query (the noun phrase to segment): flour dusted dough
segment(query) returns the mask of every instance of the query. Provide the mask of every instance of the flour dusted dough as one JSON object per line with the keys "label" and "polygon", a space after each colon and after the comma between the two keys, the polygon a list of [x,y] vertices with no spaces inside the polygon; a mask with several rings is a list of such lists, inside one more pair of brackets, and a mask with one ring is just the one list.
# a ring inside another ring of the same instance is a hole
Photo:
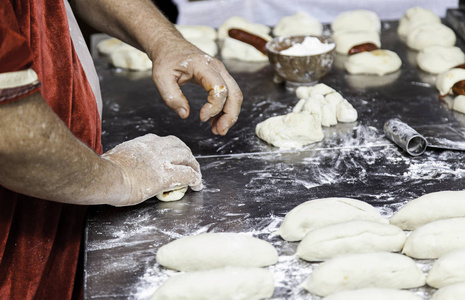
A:
{"label": "flour dusted dough", "polygon": [[403,38],[407,37],[408,34],[416,27],[423,24],[428,23],[441,23],[440,19],[432,10],[421,8],[423,7],[416,6],[408,9],[399,21],[399,24],[397,32]]}
{"label": "flour dusted dough", "polygon": [[201,25],[175,25],[180,32],[186,40],[190,42],[198,48],[211,56],[215,56],[218,52],[218,47],[216,43],[217,33],[213,27]]}
{"label": "flour dusted dough", "polygon": [[277,232],[282,238],[288,241],[301,241],[307,233],[315,229],[334,224],[354,220],[368,220],[387,224],[388,220],[383,218],[377,209],[365,202],[359,200],[348,198],[322,198],[308,201],[301,204],[292,209],[285,217]]}
{"label": "flour dusted dough", "polygon": [[325,300],[422,300],[423,298],[409,291],[392,289],[384,288],[363,288],[365,289],[351,290],[338,292],[334,294],[328,296],[323,299]]}
{"label": "flour dusted dough", "polygon": [[465,299],[465,282],[460,282],[462,283],[458,283],[441,288],[435,292],[431,298],[431,300],[461,300]]}
{"label": "flour dusted dough", "polygon": [[351,50],[355,46],[367,43],[375,44],[379,48],[381,47],[381,43],[379,33],[375,31],[368,30],[348,31],[342,30],[336,32],[332,35],[332,39],[335,41],[336,45],[335,49],[337,53],[344,55],[348,55],[349,50]]}
{"label": "flour dusted dough", "polygon": [[432,45],[453,46],[456,41],[456,36],[453,30],[446,26],[440,23],[426,23],[416,27],[408,34],[406,44],[411,48],[415,50],[420,50],[424,48]]}
{"label": "flour dusted dough", "polygon": [[424,225],[416,229],[408,236],[402,251],[405,254],[411,257],[421,259],[434,259],[439,257],[450,251],[465,247],[465,218],[453,218],[449,219],[439,220]]}
{"label": "flour dusted dough", "polygon": [[465,63],[465,55],[462,50],[458,47],[454,46],[442,46],[434,45],[423,48],[418,54],[417,59],[418,66],[424,71],[434,74],[438,74],[444,72],[461,64]]}
{"label": "flour dusted dough", "polygon": [[274,28],[273,31],[274,36],[301,35],[314,35],[318,36],[322,35],[323,27],[320,21],[304,12],[301,11],[291,16],[286,16],[282,18]]}
{"label": "flour dusted dough", "polygon": [[[233,38],[228,37],[224,39],[223,44],[221,51],[221,57],[224,59],[235,59],[243,61],[258,62],[268,62],[268,57],[264,54],[249,44],[245,43]],[[261,36],[267,40],[271,40],[271,36]]]}
{"label": "flour dusted dough", "polygon": [[460,81],[465,80],[465,69],[459,68],[455,68],[448,70],[439,74],[436,80],[436,88],[440,91],[440,95],[444,96],[448,94],[452,94],[452,88],[454,84]]}
{"label": "flour dusted dough", "polygon": [[441,288],[453,284],[460,282],[465,282],[465,248],[464,248],[449,252],[441,256],[433,265],[427,276],[427,284],[435,288]]}
{"label": "flour dusted dough", "polygon": [[373,252],[369,253],[362,253],[342,255],[323,262],[315,268],[306,281],[302,284],[305,289],[314,294],[321,296],[326,296],[339,291],[350,290],[372,287],[399,289],[413,288],[421,286],[425,284],[425,277],[423,273],[416,264],[414,260],[404,255],[386,252]]}
{"label": "flour dusted dough", "polygon": [[401,229],[396,226],[371,221],[359,220],[354,220],[323,227],[308,232],[299,244],[297,248],[296,255],[301,258],[308,261],[319,261],[334,257],[339,255],[351,253],[374,252],[382,251],[391,252],[401,251],[406,238],[406,233]]}
{"label": "flour dusted dough", "polygon": [[400,69],[402,62],[399,56],[394,52],[390,50],[382,49],[376,50],[354,54],[349,56],[347,60],[344,65],[347,71],[351,74],[367,74],[378,75],[380,76],[394,72]]}
{"label": "flour dusted dough", "polygon": [[272,272],[266,269],[256,268],[232,267],[225,267],[225,268],[187,273],[172,276],[158,288],[151,298],[151,300],[209,300],[213,299],[230,300],[255,300],[269,298],[273,295],[274,289],[274,282]]}
{"label": "flour dusted dough", "polygon": [[293,148],[300,148],[309,144],[321,141],[324,138],[320,123],[309,114],[297,113],[290,113],[286,115],[272,117],[256,125],[255,133],[258,137],[274,146],[286,149]]}
{"label": "flour dusted dough", "polygon": [[188,187],[183,187],[181,188],[168,191],[162,192],[156,195],[157,198],[161,201],[169,202],[172,201],[176,201],[182,199],[185,194],[187,191]]}
{"label": "flour dusted dough", "polygon": [[465,217],[465,191],[440,191],[423,195],[407,203],[407,204],[391,217],[390,223],[399,227],[405,230],[414,230],[421,226],[434,221],[442,219],[458,217]]}
{"label": "flour dusted dough", "polygon": [[340,14],[335,18],[331,25],[332,32],[343,30],[353,31],[360,30],[369,30],[377,32],[380,32],[381,28],[381,24],[380,20],[378,16],[375,12],[367,10],[361,9],[357,10],[347,11]]}
{"label": "flour dusted dough", "polygon": [[205,233],[202,234],[184,237],[173,241],[161,247],[156,254],[156,259],[158,263],[166,268],[183,271],[189,271],[204,270],[228,266],[261,267],[271,265],[277,262],[278,255],[276,250],[269,242],[243,234],[235,233]]}

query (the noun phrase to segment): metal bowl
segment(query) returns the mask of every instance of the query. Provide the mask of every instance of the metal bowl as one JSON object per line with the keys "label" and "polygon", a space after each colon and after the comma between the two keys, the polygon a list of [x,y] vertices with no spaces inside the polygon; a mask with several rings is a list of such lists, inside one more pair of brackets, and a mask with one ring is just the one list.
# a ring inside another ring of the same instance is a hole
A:
{"label": "metal bowl", "polygon": [[[270,62],[278,76],[285,80],[287,84],[299,86],[300,85],[312,85],[316,83],[331,70],[334,62],[334,48],[327,52],[321,54],[300,56],[282,55],[280,51],[285,50],[295,44],[302,43],[305,38],[310,35],[306,35],[304,36],[283,36],[274,38],[266,44],[267,53]],[[331,44],[335,43],[331,38],[327,37],[313,36],[318,38],[322,43]]]}

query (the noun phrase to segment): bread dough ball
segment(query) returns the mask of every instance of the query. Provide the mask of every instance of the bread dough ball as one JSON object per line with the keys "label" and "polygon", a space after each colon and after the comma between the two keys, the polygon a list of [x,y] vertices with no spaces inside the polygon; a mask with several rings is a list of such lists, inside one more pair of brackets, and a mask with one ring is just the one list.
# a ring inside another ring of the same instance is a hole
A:
{"label": "bread dough ball", "polygon": [[453,94],[452,89],[452,88],[456,83],[460,81],[465,80],[465,69],[459,68],[455,68],[448,70],[438,75],[438,76],[436,80],[436,87],[438,90],[441,96],[444,96],[449,94]]}
{"label": "bread dough ball", "polygon": [[112,52],[110,54],[110,60],[112,64],[116,67],[136,71],[144,71],[152,69],[152,62],[147,55],[147,54],[131,46],[126,44],[117,48]]}
{"label": "bread dough ball", "polygon": [[465,218],[453,218],[449,219],[439,220],[424,225],[416,229],[408,236],[402,251],[405,254],[411,257],[421,259],[434,259],[439,257],[450,251],[465,247]]}
{"label": "bread dough ball", "polygon": [[347,60],[344,65],[347,71],[351,74],[366,74],[377,75],[381,76],[387,74],[392,73],[400,69],[402,62],[399,56],[394,52],[390,50],[379,49],[376,50],[354,54],[349,56]]}
{"label": "bread dough ball", "polygon": [[273,29],[273,36],[289,36],[308,35],[312,35],[321,36],[323,31],[323,26],[321,22],[317,19],[313,17],[302,11],[295,13],[295,15],[283,17]]}
{"label": "bread dough ball", "polygon": [[173,201],[177,201],[183,198],[188,189],[188,187],[182,187],[182,188],[171,190],[159,193],[155,196],[161,201],[168,202]]}
{"label": "bread dough ball", "polygon": [[313,95],[318,94],[324,95],[324,96],[332,92],[336,92],[333,88],[323,83],[319,83],[313,86],[299,86],[296,90],[296,96],[300,99],[306,99]]}
{"label": "bread dough ball", "polygon": [[261,36],[268,36],[271,31],[271,28],[265,25],[256,23],[252,23],[244,18],[237,16],[233,16],[225,21],[218,29],[218,39],[222,40],[226,39],[229,35],[228,34],[229,29],[235,28],[240,29]]}
{"label": "bread dough ball", "polygon": [[[233,38],[228,37],[224,39],[223,45],[221,51],[221,57],[224,59],[235,59],[243,61],[258,62],[268,62],[268,56],[264,54],[255,48],[253,46]],[[267,40],[271,40],[271,37],[267,36],[261,36]]]}
{"label": "bread dough ball", "polygon": [[176,25],[176,27],[187,41],[188,41],[203,51],[211,56],[215,56],[218,52],[218,47],[215,40],[216,40],[217,35],[216,31],[213,27],[201,25]]}
{"label": "bread dough ball", "polygon": [[307,201],[297,206],[287,213],[277,232],[285,241],[301,241],[307,233],[318,228],[330,225],[344,222],[352,220],[368,220],[387,224],[388,220],[382,217],[378,210],[369,204],[359,200],[348,198],[323,198]]}
{"label": "bread dough ball", "polygon": [[324,137],[320,123],[309,114],[291,113],[285,115],[272,117],[256,125],[255,132],[259,138],[274,146],[286,149],[295,148],[300,148],[309,144],[321,141]]}
{"label": "bread dough ball", "polygon": [[355,122],[358,118],[358,113],[356,109],[346,100],[344,98],[344,101],[342,101],[337,105],[336,110],[336,117],[339,123],[340,122],[346,123]]}
{"label": "bread dough ball", "polygon": [[204,270],[228,266],[259,267],[268,266],[276,263],[278,256],[276,249],[269,243],[263,240],[243,234],[235,233],[205,233],[202,234],[184,237],[173,241],[159,248],[156,255],[156,259],[159,264],[167,268],[182,271],[191,271]]}
{"label": "bread dough ball", "polygon": [[414,230],[423,225],[437,220],[458,217],[465,217],[465,191],[440,191],[423,195],[407,203],[407,204],[391,217],[390,223],[399,227],[405,230]]}
{"label": "bread dough ball", "polygon": [[98,52],[102,54],[107,55],[111,54],[114,50],[126,44],[124,43],[118,39],[114,38],[107,38],[109,39],[105,39],[99,42],[96,47],[97,47]]}
{"label": "bread dough ball", "polygon": [[332,39],[335,41],[336,45],[335,49],[337,53],[344,55],[348,55],[349,51],[355,46],[367,43],[375,44],[379,49],[381,46],[381,42],[380,37],[378,32],[374,31],[363,30],[353,31],[348,31],[343,30],[335,32],[332,36]]}
{"label": "bread dough ball", "polygon": [[436,261],[434,263],[428,274],[427,279],[427,284],[435,288],[441,288],[453,284],[460,282],[465,282],[465,248],[464,248],[449,252],[443,255]]}
{"label": "bread dough ball", "polygon": [[417,64],[423,71],[434,74],[438,74],[444,72],[461,64],[465,63],[465,55],[463,51],[458,47],[454,46],[444,46],[434,45],[423,48],[419,53],[417,57]]}
{"label": "bread dough ball", "polygon": [[378,16],[375,12],[367,10],[361,9],[359,10],[353,10],[340,13],[334,20],[331,25],[332,32],[336,32],[342,30],[352,31],[363,30],[367,30],[374,31],[379,33],[381,29],[381,24],[380,20]]}
{"label": "bread dough ball", "polygon": [[422,300],[423,298],[409,291],[392,289],[382,288],[363,288],[365,289],[351,290],[338,292],[330,295],[324,298],[324,300],[395,300]]}
{"label": "bread dough ball", "polygon": [[463,114],[465,114],[465,96],[463,95],[457,95],[459,96],[455,97],[453,104],[452,109]]}
{"label": "bread dough ball", "polygon": [[451,46],[455,45],[456,40],[456,36],[453,30],[446,26],[440,23],[426,23],[416,27],[408,34],[407,39],[407,45],[412,49],[416,50],[420,50],[424,48],[432,45]]}
{"label": "bread dough ball", "polygon": [[301,258],[308,261],[319,261],[334,257],[339,255],[351,253],[374,252],[384,251],[387,252],[394,252],[401,251],[406,238],[406,233],[401,229],[396,226],[371,221],[361,220],[350,221],[326,226],[308,232],[299,244],[297,248],[296,255]]}
{"label": "bread dough ball", "polygon": [[420,25],[427,23],[441,23],[440,19],[432,10],[421,8],[423,7],[416,6],[408,9],[399,21],[399,24],[397,32],[403,38],[407,37],[407,36],[412,30]]}
{"label": "bread dough ball", "polygon": [[225,268],[187,273],[172,276],[158,288],[151,298],[151,300],[177,300],[181,299],[188,300],[206,300],[210,299],[241,300],[266,299],[272,297],[274,290],[274,281],[272,272],[266,269],[256,268],[232,267],[225,267]]}
{"label": "bread dough ball", "polygon": [[416,264],[414,260],[404,255],[386,252],[372,252],[370,253],[360,253],[343,255],[333,258],[322,263],[315,268],[306,281],[303,282],[302,286],[311,293],[321,296],[326,296],[339,291],[350,290],[372,287],[381,288],[403,289],[419,287],[425,284],[425,277],[422,271]]}
{"label": "bread dough ball", "polygon": [[458,300],[465,299],[465,282],[460,282],[462,283],[458,283],[441,288],[435,292],[431,298],[431,300]]}

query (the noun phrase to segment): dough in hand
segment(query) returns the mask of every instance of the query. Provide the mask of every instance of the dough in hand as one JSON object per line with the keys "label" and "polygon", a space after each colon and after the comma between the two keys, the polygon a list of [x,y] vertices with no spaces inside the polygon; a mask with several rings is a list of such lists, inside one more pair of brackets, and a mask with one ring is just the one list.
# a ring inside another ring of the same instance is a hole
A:
{"label": "dough in hand", "polygon": [[323,300],[422,300],[423,298],[409,291],[393,289],[383,288],[363,288],[365,289],[350,290],[338,292],[330,295],[324,298]]}
{"label": "dough in hand", "polygon": [[406,241],[402,252],[411,257],[421,259],[434,259],[439,257],[450,251],[465,247],[465,218],[452,218],[435,221],[424,225],[411,232]]}
{"label": "dough in hand", "polygon": [[465,282],[465,247],[457,250],[449,252],[443,255],[436,261],[434,263],[428,274],[427,279],[427,284],[435,288],[441,288],[453,284],[460,282]]}
{"label": "dough in hand", "polygon": [[367,10],[362,9],[358,10],[353,10],[340,13],[334,20],[331,25],[332,32],[336,32],[342,30],[352,31],[363,30],[369,30],[374,31],[379,33],[381,29],[381,22],[378,16],[375,12]]}
{"label": "dough in hand", "polygon": [[424,48],[418,53],[417,60],[418,65],[423,71],[434,74],[438,74],[444,72],[461,64],[465,63],[465,55],[463,51],[458,47],[454,46],[445,46],[433,45]]}
{"label": "dough in hand", "polygon": [[330,225],[313,230],[306,234],[302,241],[298,244],[296,255],[301,258],[308,261],[320,261],[344,254],[370,252],[394,252],[401,251],[406,239],[406,233],[401,229],[394,225],[362,220],[351,221]]}
{"label": "dough in hand", "polygon": [[375,44],[379,49],[381,46],[381,42],[380,37],[378,32],[370,30],[348,31],[343,30],[335,32],[332,36],[332,39],[335,41],[336,45],[335,49],[337,53],[344,55],[348,55],[349,51],[355,46],[367,43]]}
{"label": "dough in hand", "polygon": [[465,217],[465,191],[440,191],[423,195],[407,203],[407,204],[391,217],[390,223],[399,227],[405,230],[414,230],[421,226],[434,221],[442,219],[460,217]]}
{"label": "dough in hand", "polygon": [[451,46],[455,45],[456,40],[456,36],[453,30],[446,26],[441,23],[426,23],[416,27],[408,34],[406,44],[412,49],[416,50],[420,50],[424,48],[432,45]]}
{"label": "dough in hand", "polygon": [[185,194],[187,191],[188,187],[183,187],[181,188],[168,191],[162,192],[156,195],[157,198],[161,201],[168,202],[173,201],[177,201],[183,198]]}
{"label": "dough in hand", "polygon": [[243,234],[235,233],[205,233],[202,234],[184,237],[173,241],[159,248],[156,255],[156,259],[159,264],[167,268],[182,271],[192,271],[212,269],[228,266],[257,267],[268,266],[277,263],[278,255],[276,250],[269,242]]}
{"label": "dough in hand", "polygon": [[441,288],[435,292],[431,298],[431,300],[460,300],[465,299],[465,282],[460,282],[462,283],[458,283]]}
{"label": "dough in hand", "polygon": [[321,141],[324,137],[320,123],[310,114],[300,113],[290,113],[286,115],[271,117],[256,125],[255,132],[258,137],[274,146],[286,149],[295,148],[300,148],[309,144]]}
{"label": "dough in hand", "polygon": [[286,16],[282,18],[274,28],[273,31],[274,36],[286,36],[309,35],[314,35],[318,36],[322,35],[323,26],[319,20],[313,17],[302,11],[301,11],[291,16]]}
{"label": "dough in hand", "polygon": [[274,289],[274,281],[272,272],[266,269],[249,267],[226,267],[224,268],[186,273],[172,276],[159,287],[152,296],[150,300],[208,300],[212,299],[231,300],[256,300],[269,298],[273,295]]}
{"label": "dough in hand", "polygon": [[449,94],[453,94],[452,88],[454,84],[460,81],[465,80],[465,69],[459,68],[455,68],[448,70],[439,74],[436,80],[436,87],[438,90],[441,96],[444,96]]}
{"label": "dough in hand", "polygon": [[388,220],[382,217],[377,209],[365,202],[359,200],[348,198],[323,198],[307,201],[297,206],[287,213],[277,232],[285,241],[301,241],[307,233],[318,228],[338,223],[354,220],[368,220],[387,224]]}
{"label": "dough in hand", "polygon": [[402,38],[406,38],[409,33],[416,27],[426,23],[441,23],[440,19],[432,10],[422,8],[422,7],[417,6],[411,8],[406,11],[399,21],[399,24],[397,32]]}
{"label": "dough in hand", "polygon": [[302,284],[305,289],[314,294],[321,296],[326,296],[339,291],[360,289],[370,287],[381,288],[404,289],[419,287],[425,284],[425,277],[422,271],[416,264],[414,260],[406,256],[400,254],[385,252],[373,252],[369,253],[362,253],[342,255],[326,261],[317,266],[310,275],[306,281]]}
{"label": "dough in hand", "polygon": [[390,50],[382,49],[377,49],[379,50],[368,51],[350,55],[344,65],[346,70],[351,74],[366,74],[377,75],[381,76],[387,74],[392,73],[400,69],[402,62],[399,56],[394,52]]}

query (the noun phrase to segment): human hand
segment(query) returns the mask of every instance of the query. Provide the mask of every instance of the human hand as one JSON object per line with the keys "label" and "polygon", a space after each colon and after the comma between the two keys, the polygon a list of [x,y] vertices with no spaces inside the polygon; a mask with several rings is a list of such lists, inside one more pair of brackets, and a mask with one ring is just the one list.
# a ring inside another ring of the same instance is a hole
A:
{"label": "human hand", "polygon": [[166,104],[178,114],[182,119],[187,118],[190,112],[189,104],[179,87],[188,82],[196,83],[202,86],[208,93],[208,102],[202,108],[200,112],[200,120],[204,122],[209,120],[214,134],[225,135],[229,129],[237,120],[243,99],[242,93],[236,82],[227,71],[222,62],[208,55],[181,37],[173,36],[169,36],[156,46],[149,54],[153,62],[153,80]]}
{"label": "human hand", "polygon": [[122,206],[138,204],[152,197],[161,192],[178,188],[185,186],[190,186],[192,190],[198,191],[202,189],[202,178],[199,164],[188,147],[179,139],[173,136],[162,137],[152,134],[148,134],[123,143],[104,153],[101,157],[109,161],[122,171],[127,193],[127,197],[120,203],[115,204],[115,206]]}

